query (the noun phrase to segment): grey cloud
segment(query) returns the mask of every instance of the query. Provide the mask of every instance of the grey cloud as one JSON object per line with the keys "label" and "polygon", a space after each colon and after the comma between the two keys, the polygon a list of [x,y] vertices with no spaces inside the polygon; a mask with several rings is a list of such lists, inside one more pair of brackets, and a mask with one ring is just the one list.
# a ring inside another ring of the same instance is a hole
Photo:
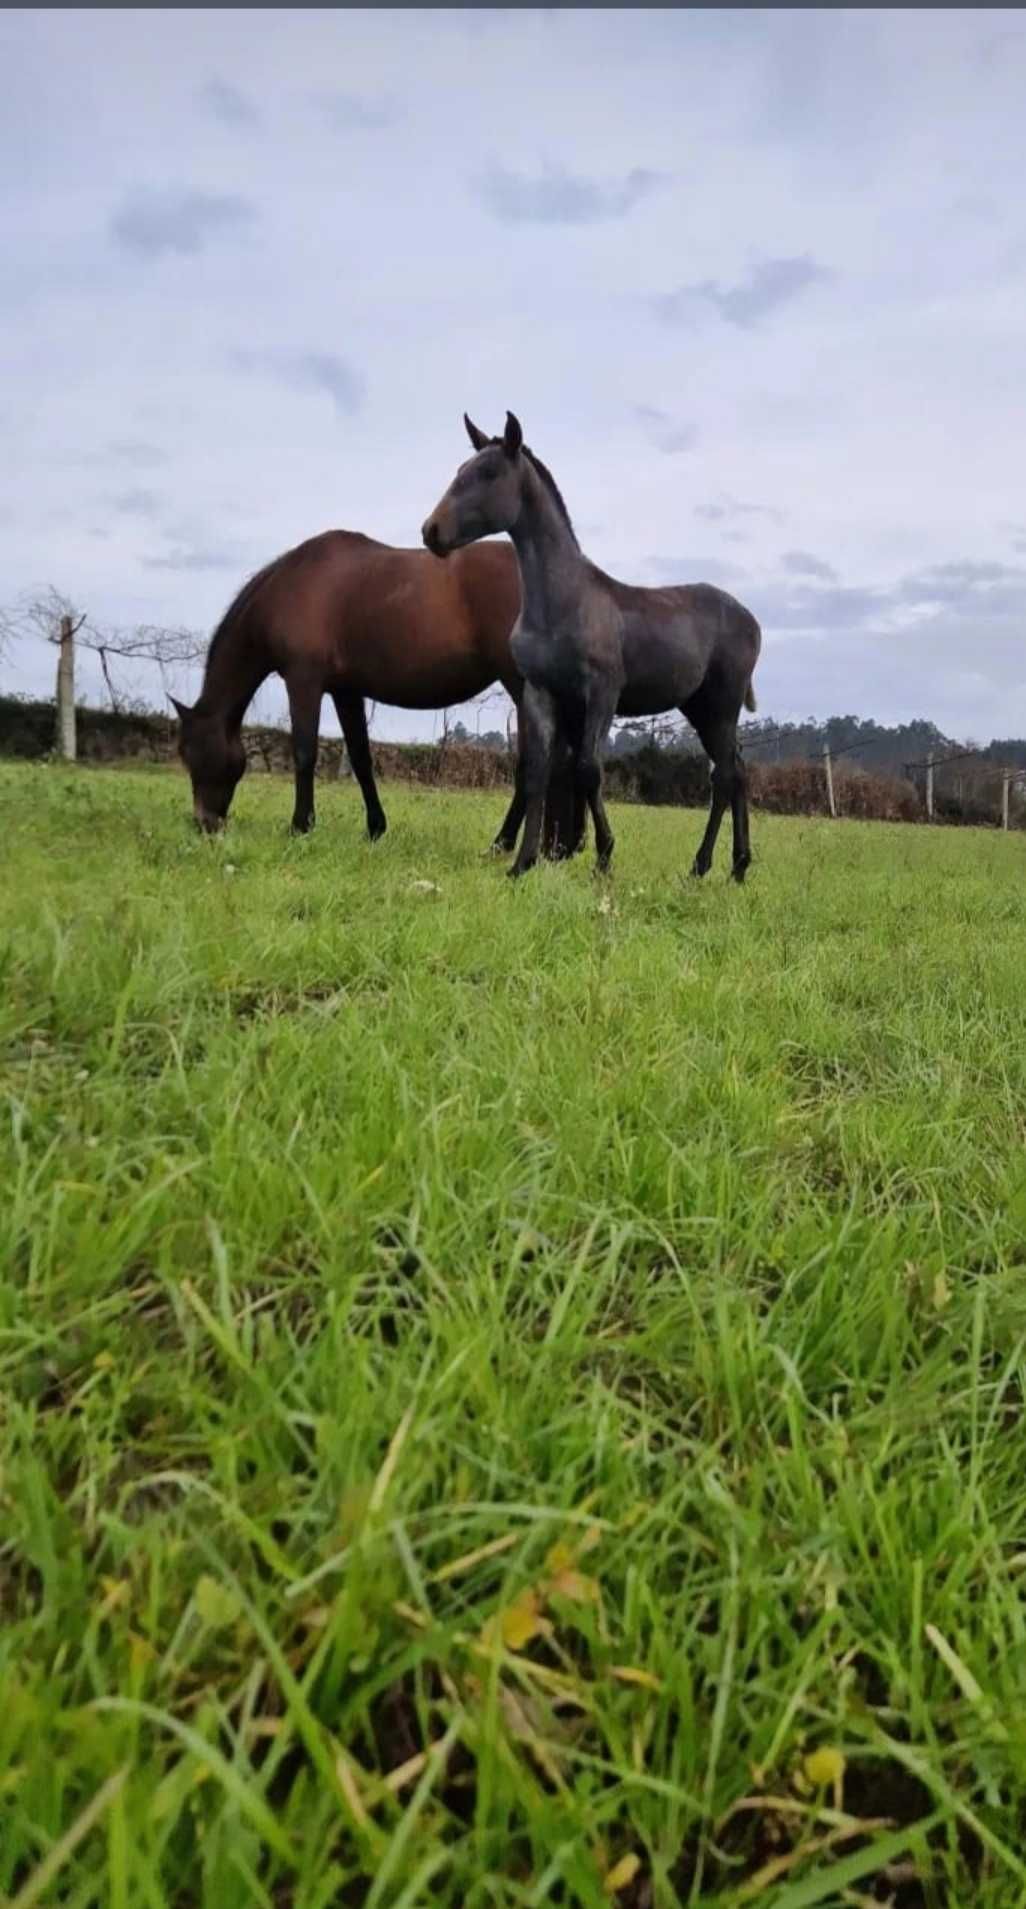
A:
{"label": "grey cloud", "polygon": [[675,586],[705,582],[730,590],[746,581],[750,574],[744,567],[721,555],[687,555],[675,557],[651,556],[646,561],[645,568],[656,586]]}
{"label": "grey cloud", "polygon": [[767,636],[760,667],[764,707],[806,709],[814,685],[821,714],[840,708],[860,709],[878,716],[883,710],[908,717],[927,714],[952,736],[992,731],[995,706],[1021,702],[1026,690],[1026,658],[1020,634],[1026,614],[1026,569],[967,560],[913,572],[888,585],[842,589],[811,584],[753,589],[749,601]]}
{"label": "grey cloud", "polygon": [[869,631],[874,625],[883,626],[894,607],[893,596],[888,591],[870,586],[815,585],[810,584],[760,586],[759,605],[755,610],[765,629],[776,627],[795,633],[810,633],[834,631]]}
{"label": "grey cloud", "polygon": [[146,440],[116,440],[106,446],[106,455],[112,461],[117,461],[138,469],[154,468],[167,462],[167,453],[160,447]]}
{"label": "grey cloud", "polygon": [[161,507],[161,499],[153,490],[143,487],[136,487],[127,490],[109,499],[112,510],[122,515],[151,518],[157,515]]}
{"label": "grey cloud", "polygon": [[240,370],[264,374],[295,389],[321,391],[330,396],[337,410],[352,415],[362,407],[365,395],[365,380],[358,370],[337,354],[310,350],[292,352],[242,350],[231,353],[232,361]]}
{"label": "grey cloud", "polygon": [[52,461],[63,466],[73,465],[78,468],[101,469],[111,472],[111,467],[123,467],[127,471],[142,472],[155,469],[167,463],[168,455],[161,447],[143,440],[119,440],[88,449],[64,448],[54,453]]}
{"label": "grey cloud", "polygon": [[382,130],[396,123],[401,116],[397,103],[385,98],[375,98],[343,91],[317,95],[317,103],[329,127],[336,131]]}
{"label": "grey cloud", "polygon": [[618,180],[602,180],[572,173],[560,166],[546,166],[538,176],[512,172],[497,164],[479,181],[478,190],[487,208],[503,223],[581,225],[622,218],[662,183],[664,175],[637,167]]}
{"label": "grey cloud", "polygon": [[191,256],[198,254],[211,239],[251,226],[256,216],[256,207],[241,195],[212,193],[196,189],[169,188],[164,191],[135,192],[111,218],[111,232],[122,248],[141,256],[155,257],[168,252]]}
{"label": "grey cloud", "polygon": [[240,568],[240,561],[237,551],[231,548],[180,541],[164,554],[143,557],[142,562],[146,569],[179,572],[198,572]]}
{"label": "grey cloud", "polygon": [[767,259],[754,266],[746,277],[733,286],[724,287],[712,280],[693,283],[671,293],[657,296],[653,303],[657,314],[668,322],[687,322],[702,305],[712,306],[725,321],[745,329],[751,328],[813,285],[828,281],[832,274],[809,255],[796,257]]}
{"label": "grey cloud", "polygon": [[975,629],[985,622],[1007,616],[1026,618],[1026,566],[1012,566],[990,561],[959,560],[924,568],[902,579],[895,589],[895,600],[925,616],[952,612],[965,619],[967,639],[971,641]]}
{"label": "grey cloud", "polygon": [[993,66],[1021,53],[1026,47],[1026,36],[1021,31],[1005,30],[990,35],[978,44],[977,57],[985,66]]}
{"label": "grey cloud", "polygon": [[255,103],[234,84],[220,76],[213,76],[202,89],[199,98],[212,115],[227,125],[242,127],[254,127],[260,123],[261,115]]}
{"label": "grey cloud", "polygon": [[648,405],[634,404],[633,411],[651,441],[663,454],[672,455],[692,449],[697,442],[698,434],[696,427],[676,420],[660,409]]}
{"label": "grey cloud", "polygon": [[757,503],[750,503],[724,495],[720,500],[694,506],[694,514],[707,522],[730,524],[740,518],[753,517],[764,517],[773,522],[783,523],[784,514],[777,508]]}
{"label": "grey cloud", "polygon": [[808,577],[826,582],[836,581],[836,571],[829,563],[808,552],[797,550],[784,553],[781,560],[783,568],[792,575]]}
{"label": "grey cloud", "polygon": [[902,641],[942,624],[961,634],[963,666],[974,653],[982,631],[1005,624],[1019,628],[1026,615],[1026,568],[985,561],[959,560],[914,571],[887,585],[843,586],[834,582],[769,583],[760,587],[757,613],[765,626],[802,634],[842,632],[894,636]]}
{"label": "grey cloud", "polygon": [[927,588],[938,588],[945,592],[962,593],[1017,579],[1022,579],[1025,573],[1020,567],[1006,565],[995,561],[955,560],[925,568],[914,575],[912,582]]}

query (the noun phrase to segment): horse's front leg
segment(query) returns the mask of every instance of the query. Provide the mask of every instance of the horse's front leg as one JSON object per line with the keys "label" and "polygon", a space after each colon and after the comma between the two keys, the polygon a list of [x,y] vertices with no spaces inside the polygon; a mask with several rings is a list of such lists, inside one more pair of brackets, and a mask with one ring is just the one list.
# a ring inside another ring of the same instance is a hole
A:
{"label": "horse's front leg", "polygon": [[543,852],[548,859],[561,860],[574,856],[582,846],[585,823],[585,809],[577,788],[574,751],[559,724],[552,748],[550,779],[546,797],[543,842]]}
{"label": "horse's front leg", "polygon": [[620,691],[619,685],[601,685],[589,690],[576,753],[576,782],[579,795],[587,803],[594,823],[598,872],[603,873],[609,868],[615,840],[605,809],[602,792],[603,774],[601,760],[601,751],[616,711]]}
{"label": "horse's front leg", "polygon": [[524,830],[519,853],[509,873],[512,878],[519,878],[535,865],[539,854],[556,728],[556,710],[554,700],[547,690],[526,684],[520,706],[520,723],[523,734],[524,787],[526,806]]}
{"label": "horse's front leg", "polygon": [[289,679],[286,683],[290,712],[295,779],[295,807],[291,826],[293,833],[307,833],[314,825],[314,782],[318,750],[319,724],[322,690],[320,682],[303,677]]}

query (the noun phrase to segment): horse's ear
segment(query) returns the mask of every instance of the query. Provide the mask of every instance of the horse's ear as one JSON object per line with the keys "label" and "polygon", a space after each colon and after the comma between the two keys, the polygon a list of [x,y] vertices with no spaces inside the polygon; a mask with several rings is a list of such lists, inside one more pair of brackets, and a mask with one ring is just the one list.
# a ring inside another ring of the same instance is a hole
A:
{"label": "horse's ear", "polygon": [[464,423],[469,439],[475,450],[479,452],[484,449],[490,441],[486,434],[477,427],[465,412]]}
{"label": "horse's ear", "polygon": [[521,426],[517,418],[511,412],[507,412],[507,419],[503,439],[503,445],[506,455],[511,459],[515,457],[521,448],[523,441],[523,435]]}
{"label": "horse's ear", "polygon": [[179,720],[184,721],[192,712],[191,708],[187,705],[181,702],[168,692],[169,699],[175,710]]}

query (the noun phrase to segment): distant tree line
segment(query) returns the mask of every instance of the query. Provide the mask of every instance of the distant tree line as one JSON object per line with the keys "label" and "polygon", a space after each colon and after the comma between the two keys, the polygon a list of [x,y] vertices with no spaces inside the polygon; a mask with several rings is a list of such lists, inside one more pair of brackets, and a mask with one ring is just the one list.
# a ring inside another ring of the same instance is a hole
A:
{"label": "distant tree line", "polygon": [[[827,746],[835,757],[851,757],[851,766],[882,774],[903,775],[908,766],[932,755],[940,762],[971,747],[979,761],[1026,769],[1026,738],[996,739],[980,747],[945,736],[934,723],[922,718],[891,726],[851,714],[816,720],[778,722],[770,718],[747,721],[742,725],[742,745],[753,761],[788,763],[821,758]],[[616,726],[606,753],[613,758],[649,749],[688,754],[701,750],[698,739],[683,718],[658,718],[651,721],[626,721]]]}

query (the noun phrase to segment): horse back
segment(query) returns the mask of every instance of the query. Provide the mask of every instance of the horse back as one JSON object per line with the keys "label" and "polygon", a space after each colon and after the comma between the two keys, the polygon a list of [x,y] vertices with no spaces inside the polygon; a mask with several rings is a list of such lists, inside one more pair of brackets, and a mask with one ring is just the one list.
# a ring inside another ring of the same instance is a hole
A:
{"label": "horse back", "polygon": [[514,675],[508,642],[519,607],[519,574],[514,551],[509,544],[477,544],[443,561],[422,548],[393,546],[355,532],[336,530],[322,533],[282,556],[261,593],[261,621],[278,670],[284,675],[297,668],[315,671],[327,685],[347,686],[375,699],[431,708],[472,695],[492,681]]}

